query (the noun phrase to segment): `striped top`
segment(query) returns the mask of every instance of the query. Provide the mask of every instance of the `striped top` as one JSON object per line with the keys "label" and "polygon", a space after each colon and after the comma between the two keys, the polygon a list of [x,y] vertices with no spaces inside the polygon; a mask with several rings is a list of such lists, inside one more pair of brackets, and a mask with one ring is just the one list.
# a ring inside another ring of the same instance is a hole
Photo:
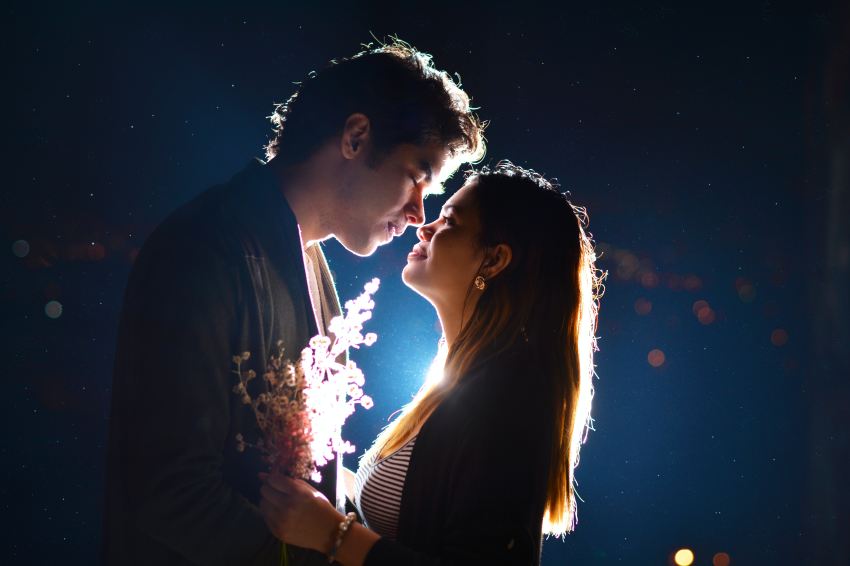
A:
{"label": "striped top", "polygon": [[407,472],[416,437],[415,436],[398,450],[385,458],[377,460],[377,452],[366,461],[362,461],[355,478],[354,502],[366,526],[383,537],[392,540],[396,540],[401,499]]}

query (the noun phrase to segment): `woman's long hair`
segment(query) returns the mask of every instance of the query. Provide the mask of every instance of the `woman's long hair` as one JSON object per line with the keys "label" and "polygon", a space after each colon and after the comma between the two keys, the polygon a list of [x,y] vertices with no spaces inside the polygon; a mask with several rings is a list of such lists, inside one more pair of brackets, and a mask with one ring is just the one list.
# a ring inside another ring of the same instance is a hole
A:
{"label": "woman's long hair", "polygon": [[579,459],[579,450],[591,425],[590,412],[593,387],[596,318],[602,278],[595,268],[595,255],[591,239],[585,231],[587,220],[584,210],[571,204],[551,183],[538,174],[504,161],[493,167],[470,173],[468,182],[475,182],[474,197],[477,202],[481,228],[479,243],[484,249],[506,243],[512,250],[511,263],[489,282],[449,352],[442,346],[434,365],[440,364],[440,354],[446,356],[441,379],[428,379],[414,398],[402,411],[400,416],[382,431],[366,458],[376,452],[383,457],[403,446],[464,377],[471,367],[510,349],[521,341],[527,341],[540,368],[541,384],[552,400],[554,417],[544,528],[547,534],[562,535],[575,528],[576,504],[574,471]]}

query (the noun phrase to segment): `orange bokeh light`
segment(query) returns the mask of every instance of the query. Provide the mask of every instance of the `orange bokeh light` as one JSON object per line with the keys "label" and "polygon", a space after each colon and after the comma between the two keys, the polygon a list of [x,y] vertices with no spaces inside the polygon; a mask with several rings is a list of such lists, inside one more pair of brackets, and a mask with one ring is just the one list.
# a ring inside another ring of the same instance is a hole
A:
{"label": "orange bokeh light", "polygon": [[731,562],[730,555],[724,552],[720,552],[715,554],[712,561],[713,566],[729,566]]}
{"label": "orange bokeh light", "polygon": [[701,324],[706,325],[712,324],[716,319],[716,314],[707,301],[703,300],[696,300],[692,306],[692,311]]}
{"label": "orange bokeh light", "polygon": [[651,366],[656,368],[661,366],[665,363],[666,359],[664,352],[659,349],[652,349],[648,354],[647,358],[648,362]]}
{"label": "orange bokeh light", "polygon": [[709,308],[708,302],[704,300],[698,300],[693,303],[692,310],[693,314],[698,316],[699,311],[705,308]]}
{"label": "orange bokeh light", "polygon": [[656,273],[647,271],[641,274],[641,283],[644,287],[649,288],[654,288],[658,286],[659,282],[659,278]]}
{"label": "orange bokeh light", "polygon": [[738,277],[735,282],[735,286],[738,293],[739,297],[743,302],[748,303],[752,302],[755,298],[756,292],[754,284],[748,279],[743,277]]}
{"label": "orange bokeh light", "polygon": [[771,334],[771,343],[775,346],[780,347],[785,345],[788,341],[789,337],[787,331],[780,328],[776,328]]}
{"label": "orange bokeh light", "polygon": [[705,307],[697,313],[697,317],[700,323],[704,325],[708,325],[713,323],[716,318],[715,312],[709,307]]}
{"label": "orange bokeh light", "polygon": [[636,313],[643,316],[649,314],[652,310],[652,302],[647,299],[641,297],[635,302],[634,307]]}
{"label": "orange bokeh light", "polygon": [[702,280],[698,276],[694,275],[689,275],[685,277],[683,284],[686,290],[693,292],[698,290],[702,288]]}

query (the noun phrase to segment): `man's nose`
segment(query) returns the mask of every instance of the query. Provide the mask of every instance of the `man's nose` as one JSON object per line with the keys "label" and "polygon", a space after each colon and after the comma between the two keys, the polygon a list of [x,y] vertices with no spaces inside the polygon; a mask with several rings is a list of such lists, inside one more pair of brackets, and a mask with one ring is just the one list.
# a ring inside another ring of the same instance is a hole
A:
{"label": "man's nose", "polygon": [[419,227],[425,223],[425,215],[423,198],[418,194],[405,208],[405,218],[410,225]]}

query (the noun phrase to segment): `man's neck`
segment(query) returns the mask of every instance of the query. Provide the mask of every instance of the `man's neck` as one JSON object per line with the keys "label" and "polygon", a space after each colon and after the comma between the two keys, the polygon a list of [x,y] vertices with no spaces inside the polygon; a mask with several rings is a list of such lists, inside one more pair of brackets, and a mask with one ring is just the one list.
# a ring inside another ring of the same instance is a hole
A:
{"label": "man's neck", "polygon": [[285,198],[295,217],[301,231],[302,242],[305,249],[314,243],[328,239],[331,235],[330,230],[323,226],[324,209],[327,198],[327,183],[323,182],[322,177],[313,173],[314,169],[309,163],[301,166],[279,166],[275,168],[275,172],[281,194]]}

